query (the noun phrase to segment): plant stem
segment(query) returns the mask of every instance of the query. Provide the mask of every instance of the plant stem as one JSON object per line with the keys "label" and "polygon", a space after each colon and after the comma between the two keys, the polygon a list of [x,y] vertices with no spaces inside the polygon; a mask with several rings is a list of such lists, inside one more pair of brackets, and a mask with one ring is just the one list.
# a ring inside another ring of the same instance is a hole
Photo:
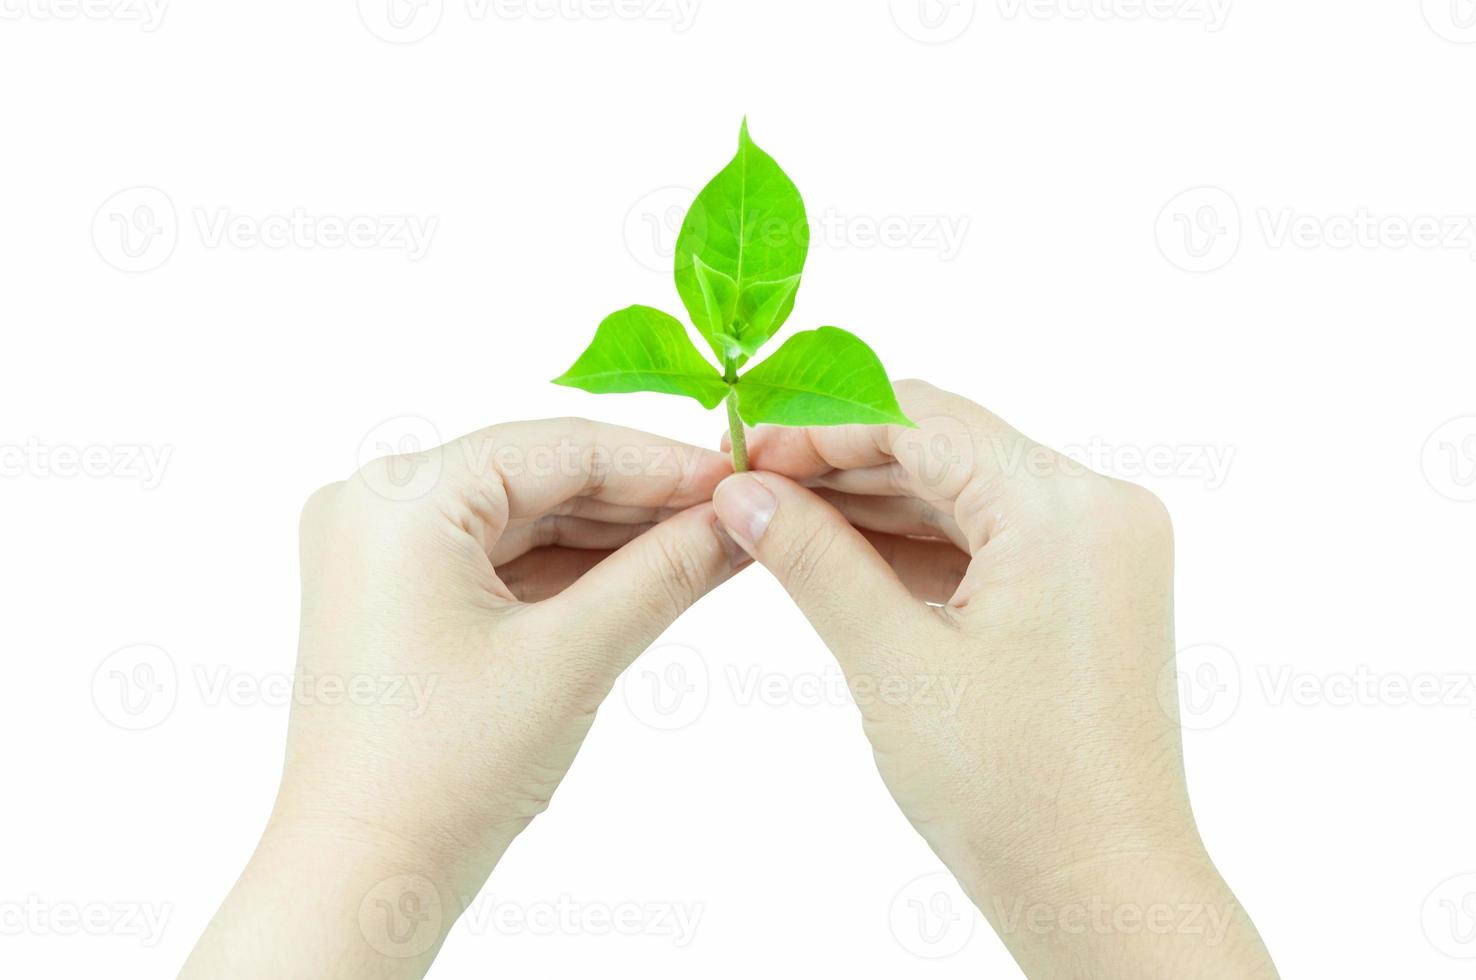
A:
{"label": "plant stem", "polygon": [[746,440],[743,424],[738,412],[736,389],[730,388],[726,400],[733,464],[735,472],[744,472],[748,470],[748,462]]}

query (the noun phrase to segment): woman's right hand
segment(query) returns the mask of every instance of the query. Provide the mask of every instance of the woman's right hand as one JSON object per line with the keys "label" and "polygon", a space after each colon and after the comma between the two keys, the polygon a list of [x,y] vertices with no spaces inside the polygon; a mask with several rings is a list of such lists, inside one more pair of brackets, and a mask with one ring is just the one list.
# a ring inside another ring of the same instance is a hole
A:
{"label": "woman's right hand", "polygon": [[920,427],[848,427],[759,430],[749,441],[753,472],[731,476],[718,487],[713,506],[732,537],[780,579],[847,673],[884,781],[907,816],[943,860],[1031,977],[1274,977],[1277,973],[1253,925],[1213,866],[1200,840],[1186,792],[1173,677],[1173,547],[1169,516],[1151,492],[1095,473],[1034,442],[968,400],[915,381],[896,386],[901,406]]}

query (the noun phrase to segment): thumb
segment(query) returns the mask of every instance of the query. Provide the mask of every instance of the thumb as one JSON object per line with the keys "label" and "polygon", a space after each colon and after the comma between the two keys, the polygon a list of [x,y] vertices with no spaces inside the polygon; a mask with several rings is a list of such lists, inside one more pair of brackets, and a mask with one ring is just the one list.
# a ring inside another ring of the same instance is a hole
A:
{"label": "thumb", "polygon": [[768,472],[736,474],[725,479],[714,492],[713,506],[721,523],[737,543],[776,576],[844,667],[848,667],[878,640],[910,628],[921,614],[920,606],[884,559],[836,509],[815,494],[784,477]]}
{"label": "thumb", "polygon": [[623,546],[574,581],[558,595],[532,607],[546,613],[570,638],[582,635],[594,643],[617,670],[622,670],[663,633],[682,612],[749,562],[749,558],[731,541],[716,520],[710,504],[701,504],[668,518]]}

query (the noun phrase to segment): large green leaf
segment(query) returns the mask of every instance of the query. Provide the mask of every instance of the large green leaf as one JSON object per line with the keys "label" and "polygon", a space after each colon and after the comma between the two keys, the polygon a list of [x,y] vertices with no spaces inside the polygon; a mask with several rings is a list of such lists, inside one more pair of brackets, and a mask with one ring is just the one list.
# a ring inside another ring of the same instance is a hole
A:
{"label": "large green leaf", "polygon": [[[721,360],[735,360],[753,354],[779,328],[791,313],[811,234],[799,190],[773,159],[751,141],[745,120],[740,132],[739,147],[735,158],[697,195],[683,222],[675,250],[674,273],[677,288],[693,322]],[[736,285],[737,299],[734,305],[710,303],[699,273],[699,262]]]}
{"label": "large green leaf", "polygon": [[736,385],[740,415],[748,425],[767,423],[794,426],[819,426],[849,424],[887,424],[914,425],[900,409],[882,363],[863,341],[846,331],[832,326],[795,334],[769,357],[741,377]]}
{"label": "large green leaf", "polygon": [[682,324],[672,316],[650,307],[632,306],[608,316],[599,326],[592,342],[571,368],[553,382],[597,393],[651,391],[692,397],[709,409],[716,407],[728,393],[728,386],[692,344]]}

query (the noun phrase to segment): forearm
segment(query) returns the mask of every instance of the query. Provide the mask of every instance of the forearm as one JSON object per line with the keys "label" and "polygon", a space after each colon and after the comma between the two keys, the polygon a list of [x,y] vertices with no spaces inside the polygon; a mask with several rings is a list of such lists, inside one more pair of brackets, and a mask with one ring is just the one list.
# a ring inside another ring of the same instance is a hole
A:
{"label": "forearm", "polygon": [[457,889],[466,887],[431,867],[435,863],[399,844],[320,833],[270,828],[183,968],[179,980],[416,980],[424,976],[461,909]]}

